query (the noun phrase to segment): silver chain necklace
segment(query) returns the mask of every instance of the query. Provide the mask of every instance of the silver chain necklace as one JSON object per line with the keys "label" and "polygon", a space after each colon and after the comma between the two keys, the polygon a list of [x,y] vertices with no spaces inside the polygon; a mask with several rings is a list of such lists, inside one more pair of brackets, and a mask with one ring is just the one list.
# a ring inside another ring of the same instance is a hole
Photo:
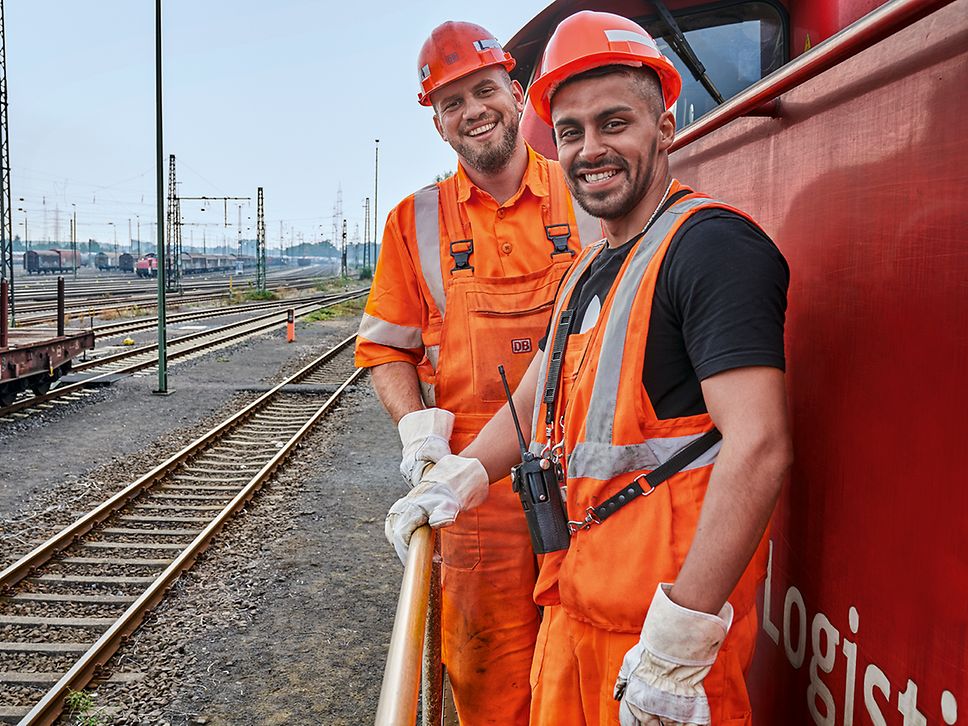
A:
{"label": "silver chain necklace", "polygon": [[640,234],[644,234],[653,222],[657,214],[667,199],[671,191],[674,181],[671,180],[663,196],[645,224]]}

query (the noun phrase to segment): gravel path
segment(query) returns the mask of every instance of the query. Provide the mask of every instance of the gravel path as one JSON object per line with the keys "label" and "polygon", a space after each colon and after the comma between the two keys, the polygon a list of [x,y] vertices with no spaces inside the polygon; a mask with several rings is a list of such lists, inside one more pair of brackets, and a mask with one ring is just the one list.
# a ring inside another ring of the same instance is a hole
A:
{"label": "gravel path", "polygon": [[[383,516],[394,499],[406,490],[396,472],[399,450],[396,433],[364,378],[317,429],[285,468],[222,533],[108,667],[111,672],[127,674],[131,682],[111,681],[91,690],[97,724],[356,724],[372,722],[402,569],[382,536]],[[273,382],[355,329],[355,319],[298,325],[296,344],[286,345],[281,331],[170,368],[171,397],[150,396],[156,377],[127,378],[85,400],[0,427],[0,533],[6,563],[28,550],[29,542],[49,534],[136,477],[255,395],[239,390]]]}

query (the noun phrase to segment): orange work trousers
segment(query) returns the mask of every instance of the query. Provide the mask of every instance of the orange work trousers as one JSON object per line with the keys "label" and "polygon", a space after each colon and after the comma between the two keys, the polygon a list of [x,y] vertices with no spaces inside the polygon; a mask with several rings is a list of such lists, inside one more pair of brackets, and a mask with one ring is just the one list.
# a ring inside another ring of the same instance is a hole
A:
{"label": "orange work trousers", "polygon": [[[452,686],[461,726],[497,725],[504,726],[528,726],[530,697],[529,675],[540,619],[532,594],[537,574],[537,567],[519,498],[512,490],[508,478],[491,485],[488,499],[476,509],[460,513],[454,525],[441,530],[442,580],[442,611],[441,615],[443,660]],[[452,440],[452,449],[458,451],[466,442]]]}
{"label": "orange work trousers", "polygon": [[[532,697],[530,726],[600,726],[619,724],[619,703],[613,699],[613,690],[624,656],[639,641],[639,634],[606,631],[570,617],[560,605],[545,608],[531,672]],[[743,674],[750,664],[757,625],[755,609],[733,624],[729,638],[720,651],[716,663],[703,682],[711,708],[713,726],[752,726],[752,716]]]}

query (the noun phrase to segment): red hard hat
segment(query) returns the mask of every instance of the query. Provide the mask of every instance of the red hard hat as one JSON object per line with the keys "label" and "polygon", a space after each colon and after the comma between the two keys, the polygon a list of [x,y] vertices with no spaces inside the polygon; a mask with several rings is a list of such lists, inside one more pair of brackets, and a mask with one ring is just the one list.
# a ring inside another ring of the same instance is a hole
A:
{"label": "red hard hat", "polygon": [[514,68],[515,62],[491,33],[479,25],[465,22],[448,21],[435,28],[423,46],[418,57],[418,74],[422,91],[417,95],[420,105],[431,106],[430,94],[442,86],[486,67],[500,64],[509,72]]}
{"label": "red hard hat", "polygon": [[659,78],[666,107],[671,107],[679,95],[682,83],[680,76],[673,65],[658,49],[654,40],[643,28],[628,18],[606,12],[582,11],[567,18],[559,24],[546,46],[539,73],[528,89],[528,96],[539,117],[551,126],[550,100],[554,92],[562,82],[575,75],[594,68],[615,64],[634,66],[646,66],[654,70]]}

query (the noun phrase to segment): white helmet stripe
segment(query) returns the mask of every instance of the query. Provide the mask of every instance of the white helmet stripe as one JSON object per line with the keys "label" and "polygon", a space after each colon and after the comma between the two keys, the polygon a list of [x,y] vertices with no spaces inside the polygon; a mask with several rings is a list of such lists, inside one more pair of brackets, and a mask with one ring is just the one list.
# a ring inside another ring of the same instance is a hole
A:
{"label": "white helmet stripe", "polygon": [[608,42],[628,42],[642,44],[654,50],[658,51],[656,44],[646,32],[638,33],[623,29],[604,30]]}

